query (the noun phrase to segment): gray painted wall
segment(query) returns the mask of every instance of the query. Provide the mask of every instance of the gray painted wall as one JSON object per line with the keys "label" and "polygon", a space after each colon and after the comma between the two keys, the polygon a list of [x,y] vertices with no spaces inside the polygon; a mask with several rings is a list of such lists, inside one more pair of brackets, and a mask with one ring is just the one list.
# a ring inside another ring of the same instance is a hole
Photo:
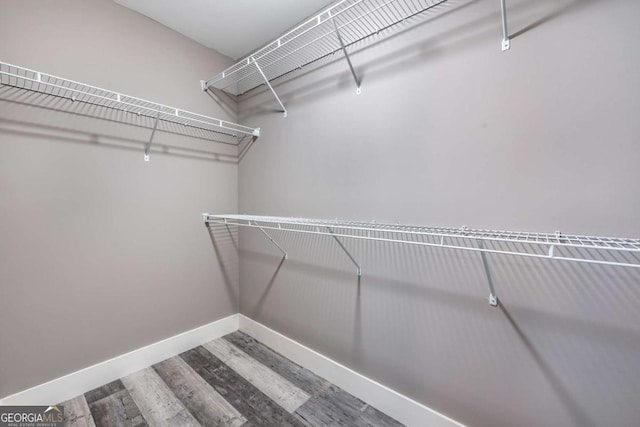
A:
{"label": "gray painted wall", "polygon": [[[639,3],[625,0],[508,1],[513,49],[502,54],[498,0],[452,1],[444,9],[364,46],[351,57],[363,79],[363,93],[357,97],[346,63],[338,58],[295,72],[275,85],[290,115],[283,119],[272,96],[260,88],[241,97],[240,120],[259,123],[263,136],[240,164],[240,213],[398,222],[406,224],[541,231],[639,237],[640,187],[640,50]],[[274,233],[291,257],[280,265],[280,254],[258,231],[241,230],[240,312],[426,405],[472,426],[627,426],[640,424],[640,271],[488,255],[488,275],[478,254],[405,247],[391,244],[346,242],[364,269],[359,288],[353,266],[331,238]],[[502,303],[499,309],[487,305],[488,279],[493,281]]]}
{"label": "gray painted wall", "polygon": [[[173,154],[153,153],[151,163],[143,162],[143,146],[150,136],[152,121],[121,117],[125,114],[22,91],[3,86],[0,91],[0,394],[5,396],[237,312],[237,282],[226,283],[200,216],[204,211],[237,211],[237,165],[211,161],[211,156],[193,150],[223,151],[228,149],[195,139],[158,131],[155,146],[181,146],[191,151],[168,149]],[[107,0],[65,0],[32,2],[0,1],[0,60],[212,116],[236,121],[236,113],[227,111],[199,89],[199,80],[229,65],[230,60],[146,18]]]}

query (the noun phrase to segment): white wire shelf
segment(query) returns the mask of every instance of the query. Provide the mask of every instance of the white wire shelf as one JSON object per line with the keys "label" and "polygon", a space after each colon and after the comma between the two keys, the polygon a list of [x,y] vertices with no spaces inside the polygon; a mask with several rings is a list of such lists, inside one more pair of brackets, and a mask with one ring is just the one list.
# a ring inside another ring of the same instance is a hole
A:
{"label": "white wire shelf", "polygon": [[343,0],[303,23],[205,82],[206,87],[214,87],[235,95],[239,95],[264,83],[264,79],[255,64],[259,64],[268,80],[272,80],[289,72],[341,50],[341,44],[336,35],[339,31],[345,46],[353,44],[417,14],[447,1],[448,0]]}
{"label": "white wire shelf", "polygon": [[[345,48],[423,12],[447,2],[447,0],[343,0],[310,19],[213,77],[202,82],[203,90],[213,87],[235,95],[240,95],[262,84],[267,84],[282,107],[286,117],[286,109],[268,82],[313,62],[343,50],[360,94],[360,83]],[[502,7],[503,41],[502,46],[504,51],[509,48],[507,28],[505,0],[500,0]]]}
{"label": "white wire shelf", "polygon": [[197,129],[219,133],[238,138],[246,135],[254,137],[259,137],[259,129],[246,126],[161,104],[75,81],[10,64],[0,61],[0,84],[60,97],[66,98],[73,101],[86,103],[119,110],[130,113]]}
{"label": "white wire shelf", "polygon": [[[358,276],[362,273],[360,265],[339,239],[343,238],[376,241],[479,252],[482,256],[483,265],[487,268],[486,253],[527,257],[634,268],[640,268],[640,239],[571,235],[560,233],[543,233],[471,229],[464,226],[459,228],[414,226],[333,220],[229,214],[212,214],[204,213],[203,218],[206,225],[217,224],[257,228],[283,253],[285,260],[288,256],[286,251],[267,231],[289,232],[329,236],[334,239],[356,267]],[[492,284],[489,280],[489,303],[494,306],[498,306],[498,299]]]}
{"label": "white wire shelf", "polygon": [[[331,220],[244,215],[226,215],[202,214],[205,222],[216,223],[302,233],[334,236],[348,238],[381,241],[501,254],[630,267],[640,267],[640,239],[571,235],[560,233],[540,233],[475,229],[465,228],[428,227]],[[603,253],[617,253],[623,260],[615,260]]]}

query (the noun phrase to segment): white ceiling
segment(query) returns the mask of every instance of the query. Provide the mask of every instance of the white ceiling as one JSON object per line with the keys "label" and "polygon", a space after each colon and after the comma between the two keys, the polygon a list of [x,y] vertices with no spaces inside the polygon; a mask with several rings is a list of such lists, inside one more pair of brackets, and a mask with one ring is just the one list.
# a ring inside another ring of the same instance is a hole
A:
{"label": "white ceiling", "polygon": [[202,44],[234,59],[238,59],[261,47],[303,20],[331,4],[331,0],[114,0],[115,2],[144,15]]}

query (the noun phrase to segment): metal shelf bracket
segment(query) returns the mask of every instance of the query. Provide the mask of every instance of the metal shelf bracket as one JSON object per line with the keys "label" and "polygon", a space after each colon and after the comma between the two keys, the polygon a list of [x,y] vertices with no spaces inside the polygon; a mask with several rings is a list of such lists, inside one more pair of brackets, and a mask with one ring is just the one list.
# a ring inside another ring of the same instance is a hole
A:
{"label": "metal shelf bracket", "polygon": [[151,145],[153,141],[154,136],[157,129],[160,114],[158,113],[155,119],[154,126],[149,140],[145,146],[144,161],[149,163],[150,159],[150,151]]}
{"label": "metal shelf bracket", "polygon": [[288,255],[286,251],[265,231],[258,223],[254,221],[254,226],[256,226],[273,244],[283,253],[284,257],[284,259],[288,259]]}
{"label": "metal shelf bracket", "polygon": [[359,95],[361,92],[361,82],[356,73],[349,56],[340,32],[335,20],[331,18],[332,23],[334,27],[336,35],[342,50],[344,54],[350,69],[352,75],[357,87],[356,92]]}
{"label": "metal shelf bracket", "polygon": [[354,265],[355,265],[357,274],[360,278],[362,276],[362,272],[361,268],[354,258],[339,239],[338,238],[330,227],[327,227],[327,229],[331,235],[346,254]]}
{"label": "metal shelf bracket", "polygon": [[490,305],[496,307],[498,306],[498,300],[497,296],[493,293],[490,293],[488,300]]}
{"label": "metal shelf bracket", "polygon": [[502,51],[506,51],[506,50],[510,49],[510,40],[508,34],[507,22],[506,5],[506,0],[501,0],[501,6],[502,24],[503,32],[502,47]]}
{"label": "metal shelf bracket", "polygon": [[498,298],[494,287],[489,268],[484,249],[483,240],[478,240],[478,246],[481,251],[480,252],[488,283],[490,293],[488,299],[490,305],[496,307],[498,306]]}
{"label": "metal shelf bracket", "polygon": [[283,115],[286,119],[287,115],[287,111],[285,107],[275,91],[263,71],[254,57],[249,58],[254,64],[264,80],[265,83],[271,91],[277,101],[280,105],[283,111]]}

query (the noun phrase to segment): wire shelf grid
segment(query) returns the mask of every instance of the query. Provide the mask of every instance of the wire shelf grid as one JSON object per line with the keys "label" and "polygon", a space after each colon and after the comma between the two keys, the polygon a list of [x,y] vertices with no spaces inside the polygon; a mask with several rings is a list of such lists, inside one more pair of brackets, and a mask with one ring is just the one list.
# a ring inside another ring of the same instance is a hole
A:
{"label": "wire shelf grid", "polygon": [[245,135],[258,136],[260,130],[227,121],[172,107],[90,85],[6,63],[0,61],[0,84],[69,99],[75,102],[81,102],[114,109],[188,127],[224,134],[237,138]]}
{"label": "wire shelf grid", "polygon": [[352,45],[418,14],[442,4],[448,0],[343,0],[303,23],[292,30],[213,77],[205,82],[205,87],[214,87],[235,95],[240,95],[264,83],[264,79],[256,65],[259,65],[268,80],[272,80],[341,50],[341,45],[337,35],[338,31],[346,47]]}
{"label": "wire shelf grid", "polygon": [[349,221],[246,215],[235,215],[202,214],[205,222],[283,231],[367,240],[384,241],[388,242],[501,254],[628,267],[640,267],[640,239],[590,236],[564,234],[559,232],[545,233],[474,229],[463,227],[458,228],[413,226],[395,224],[384,224]]}

